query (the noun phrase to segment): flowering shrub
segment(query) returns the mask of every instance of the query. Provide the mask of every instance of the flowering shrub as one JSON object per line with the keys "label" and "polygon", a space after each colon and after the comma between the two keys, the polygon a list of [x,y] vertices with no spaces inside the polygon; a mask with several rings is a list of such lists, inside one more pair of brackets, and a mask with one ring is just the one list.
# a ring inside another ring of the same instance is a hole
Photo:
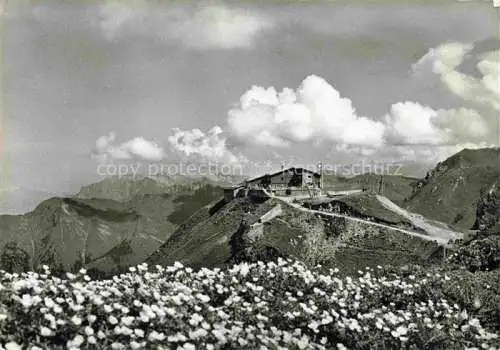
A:
{"label": "flowering shrub", "polygon": [[360,270],[357,277],[338,277],[338,270],[307,269],[302,263],[279,259],[277,263],[242,263],[226,269],[202,269],[195,271],[178,263],[165,268],[158,266],[153,269],[144,264],[130,268],[130,272],[107,280],[93,281],[82,269],[78,275],[67,274],[65,278],[52,277],[47,266],[42,271],[19,274],[0,273],[0,345],[9,350],[18,349],[66,348],[77,349],[138,349],[147,348],[170,349],[329,349],[443,348],[451,349],[472,347],[494,349],[500,346],[498,336],[483,328],[480,321],[462,307],[428,292],[441,288],[444,276],[428,273],[421,276],[388,274],[379,269]]}
{"label": "flowering shrub", "polygon": [[473,241],[469,244],[461,247],[452,255],[448,259],[448,263],[464,267],[470,271],[485,271],[495,269],[500,264],[500,245],[497,240],[489,238],[482,239],[478,239]]}

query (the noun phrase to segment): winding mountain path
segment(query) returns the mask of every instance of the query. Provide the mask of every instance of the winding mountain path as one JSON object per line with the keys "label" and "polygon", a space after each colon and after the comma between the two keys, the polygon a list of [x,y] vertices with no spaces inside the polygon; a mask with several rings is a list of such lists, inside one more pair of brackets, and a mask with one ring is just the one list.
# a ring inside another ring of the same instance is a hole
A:
{"label": "winding mountain path", "polygon": [[449,230],[433,225],[420,215],[407,212],[385,197],[380,196],[381,203],[389,209],[399,214],[408,218],[415,226],[420,227],[425,230],[428,234],[424,234],[395,227],[388,225],[377,223],[367,220],[341,214],[327,212],[306,208],[297,203],[293,203],[294,197],[281,197],[271,194],[264,189],[263,191],[268,197],[277,199],[296,209],[301,211],[325,216],[345,218],[347,220],[358,222],[400,232],[429,241],[434,241],[443,246],[449,246],[452,240],[462,237],[460,233]]}
{"label": "winding mountain path", "polygon": [[463,234],[452,230],[448,228],[445,224],[430,220],[419,214],[413,213],[406,210],[400,207],[389,199],[383,196],[377,195],[377,198],[384,207],[404,217],[409,220],[413,225],[422,229],[426,231],[430,236],[437,237],[450,240],[463,238]]}

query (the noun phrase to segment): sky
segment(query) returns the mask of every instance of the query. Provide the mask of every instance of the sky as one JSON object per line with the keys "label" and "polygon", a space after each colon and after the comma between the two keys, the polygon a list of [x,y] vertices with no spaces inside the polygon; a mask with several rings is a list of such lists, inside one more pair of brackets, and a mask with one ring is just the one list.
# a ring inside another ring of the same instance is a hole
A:
{"label": "sky", "polygon": [[152,0],[104,1],[36,1],[20,0],[1,7],[2,85],[0,151],[2,212],[20,206],[14,191],[24,191],[22,198],[39,198],[39,193],[61,194],[73,192],[105,175],[113,175],[119,165],[150,167],[188,161],[193,164],[220,164],[243,167],[250,173],[260,173],[262,164],[275,169],[282,164],[350,164],[364,162],[394,162],[432,165],[465,148],[491,147],[500,144],[499,124],[500,106],[500,14],[490,1],[431,1],[225,2],[180,2]]}

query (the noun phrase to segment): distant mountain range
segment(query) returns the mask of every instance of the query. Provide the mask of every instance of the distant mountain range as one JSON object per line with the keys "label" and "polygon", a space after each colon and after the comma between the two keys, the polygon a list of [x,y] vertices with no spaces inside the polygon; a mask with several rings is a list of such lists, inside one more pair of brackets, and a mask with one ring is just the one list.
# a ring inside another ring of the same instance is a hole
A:
{"label": "distant mountain range", "polygon": [[[331,230],[345,230],[355,234],[341,237],[336,243],[336,262],[354,267],[368,260],[377,263],[395,261],[406,263],[431,260],[436,247],[413,237],[390,234],[383,235],[353,229],[340,222],[334,229],[317,218],[289,210],[277,221],[263,226],[263,232],[268,232],[265,242],[252,250],[243,238],[249,231],[244,222],[251,223],[277,203],[255,203],[246,199],[239,199],[229,202],[223,201],[222,185],[240,182],[241,178],[131,177],[109,178],[84,187],[75,196],[55,197],[44,200],[31,212],[21,215],[0,215],[0,268],[19,271],[47,264],[62,270],[74,270],[83,266],[98,273],[115,273],[145,260],[152,263],[167,263],[177,259],[195,264],[218,265],[255,254],[261,257],[292,254],[307,260],[308,254],[299,247],[306,237],[314,235],[324,243]],[[366,174],[348,178],[331,175],[324,176],[325,188],[332,190],[368,189],[373,192],[382,191],[383,195],[399,205],[426,217],[452,225],[461,230],[475,229],[497,234],[500,230],[499,194],[500,174],[500,149],[482,149],[478,150],[465,150],[440,163],[422,179],[393,175]],[[360,208],[362,213],[386,213],[380,209]],[[363,201],[360,205],[369,205],[370,201]],[[378,219],[387,221],[386,217]]]}
{"label": "distant mountain range", "polygon": [[149,179],[108,179],[101,182],[84,188],[75,197],[56,197],[43,201],[31,212],[21,215],[0,215],[0,249],[9,256],[16,255],[19,261],[5,258],[0,261],[0,267],[15,269],[33,268],[41,264],[47,264],[62,270],[73,270],[83,266],[105,272],[119,271],[122,267],[141,262],[170,236],[183,220],[208,203],[218,198],[223,194],[221,189],[204,181],[168,185]]}
{"label": "distant mountain range", "polygon": [[215,176],[209,177],[167,176],[122,176],[118,177],[109,177],[95,183],[82,187],[80,191],[76,194],[76,198],[95,198],[108,199],[118,201],[126,201],[139,194],[143,195],[152,194],[160,194],[168,192],[174,192],[175,193],[184,191],[190,188],[197,188],[203,185],[221,186],[241,182],[242,178],[236,176],[232,177]]}

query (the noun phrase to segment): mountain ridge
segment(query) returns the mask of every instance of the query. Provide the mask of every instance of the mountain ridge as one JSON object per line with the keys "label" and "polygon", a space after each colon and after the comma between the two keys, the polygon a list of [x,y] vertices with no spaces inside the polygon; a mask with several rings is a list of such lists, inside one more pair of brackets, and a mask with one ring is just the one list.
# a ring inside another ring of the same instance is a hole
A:
{"label": "mountain ridge", "polygon": [[416,183],[411,194],[405,201],[405,205],[408,209],[419,213],[427,217],[441,221],[461,229],[471,229],[476,219],[476,211],[482,192],[500,179],[500,148],[486,148],[477,150],[465,149],[458,153],[437,164],[435,168],[428,172],[424,178]]}
{"label": "mountain ridge", "polygon": [[[106,179],[84,187],[76,195],[68,197],[53,197],[38,204],[31,212],[20,215],[0,215],[0,249],[5,258],[0,259],[0,266],[7,265],[14,269],[28,269],[44,263],[55,265],[61,270],[72,270],[83,266],[101,273],[115,273],[142,261],[163,260],[158,257],[159,248],[178,239],[183,240],[197,232],[197,243],[187,255],[208,261],[212,259],[203,252],[201,237],[211,240],[206,234],[227,231],[220,237],[216,237],[218,244],[213,252],[215,261],[226,253],[227,260],[245,253],[251,247],[242,243],[241,237],[247,235],[249,230],[244,222],[251,222],[270,208],[264,203],[224,202],[221,184],[235,183],[237,180],[219,182],[215,179],[202,178],[162,177],[125,177]],[[325,179],[325,187],[338,190],[365,189],[372,193],[382,190],[383,195],[403,208],[462,230],[487,228],[488,232],[498,232],[498,185],[500,181],[500,163],[495,163],[500,157],[500,149],[480,150],[464,150],[437,164],[423,179],[394,175],[365,174],[347,178],[329,174]],[[263,225],[261,229],[270,231],[273,242],[258,247],[257,252],[267,257],[272,253],[279,255],[291,248],[286,240],[320,231],[326,234],[331,227],[309,216],[288,211],[284,218]],[[339,250],[346,260],[355,263],[351,254],[364,251],[374,261],[382,262],[383,254],[388,259],[407,261],[402,256],[407,253],[399,238],[391,234],[384,238],[366,227],[367,234],[360,232],[350,238],[351,246]],[[393,217],[379,208],[372,208],[369,200],[349,204],[365,206],[360,213],[370,214],[370,210],[403,225],[407,225],[403,219]],[[342,222],[336,222],[336,229],[356,230]],[[397,249],[391,253],[385,250],[395,244]],[[363,244],[378,246],[379,253]],[[9,257],[17,255],[19,261],[9,262]],[[327,251],[332,242],[322,240]],[[230,251],[242,246],[244,250],[238,253]],[[167,260],[176,256],[167,250]],[[306,223],[298,223],[296,215]],[[369,241],[360,244],[363,236]],[[340,239],[336,244],[346,244]],[[325,237],[315,235],[320,240]],[[234,212],[226,210],[233,207]]]}

